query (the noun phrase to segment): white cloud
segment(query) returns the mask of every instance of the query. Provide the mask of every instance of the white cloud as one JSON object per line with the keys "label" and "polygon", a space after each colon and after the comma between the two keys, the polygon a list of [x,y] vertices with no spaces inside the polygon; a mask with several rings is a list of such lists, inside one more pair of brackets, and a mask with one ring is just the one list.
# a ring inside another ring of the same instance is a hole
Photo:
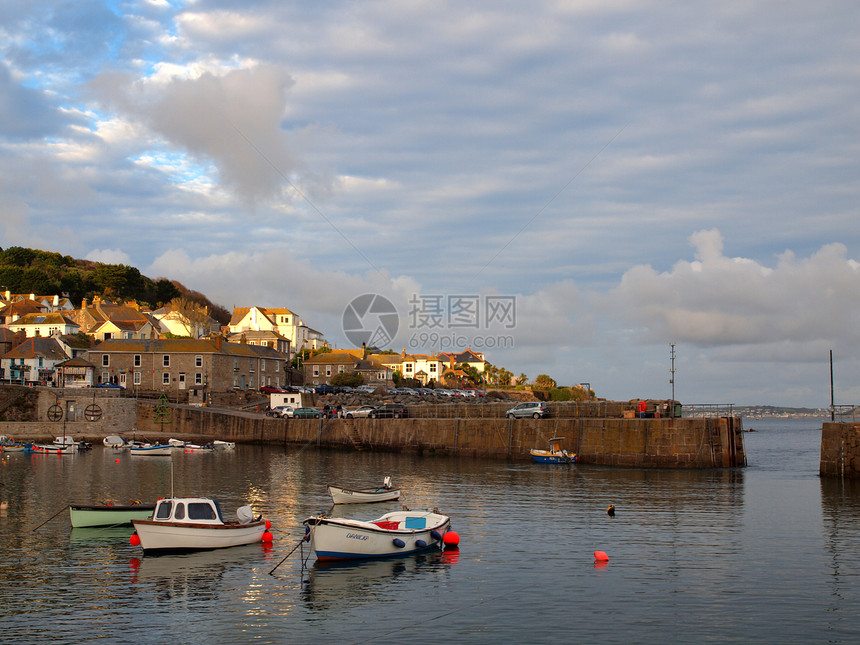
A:
{"label": "white cloud", "polygon": [[132,265],[129,255],[119,249],[94,249],[87,253],[84,259],[95,262],[99,262],[107,264],[115,264]]}

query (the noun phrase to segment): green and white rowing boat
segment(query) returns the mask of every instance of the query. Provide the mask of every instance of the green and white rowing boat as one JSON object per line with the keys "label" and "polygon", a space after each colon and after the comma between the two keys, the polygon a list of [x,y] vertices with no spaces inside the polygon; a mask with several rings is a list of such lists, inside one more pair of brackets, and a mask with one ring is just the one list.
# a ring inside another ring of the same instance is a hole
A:
{"label": "green and white rowing boat", "polygon": [[76,528],[85,527],[112,526],[130,524],[133,519],[146,519],[153,515],[155,504],[111,505],[86,505],[70,504],[69,509],[71,525]]}

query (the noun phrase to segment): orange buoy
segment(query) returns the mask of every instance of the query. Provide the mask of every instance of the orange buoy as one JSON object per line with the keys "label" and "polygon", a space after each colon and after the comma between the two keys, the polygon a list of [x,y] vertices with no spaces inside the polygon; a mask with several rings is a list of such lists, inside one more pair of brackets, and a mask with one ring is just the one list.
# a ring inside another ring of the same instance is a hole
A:
{"label": "orange buoy", "polygon": [[267,531],[265,531],[262,535],[262,542],[267,543],[271,543],[273,540],[273,536],[271,532]]}
{"label": "orange buoy", "polygon": [[446,548],[458,547],[460,539],[458,534],[452,530],[447,530],[443,537],[443,542]]}
{"label": "orange buoy", "polygon": [[609,558],[607,554],[603,551],[599,551],[595,550],[593,554],[596,561],[603,562],[608,562]]}

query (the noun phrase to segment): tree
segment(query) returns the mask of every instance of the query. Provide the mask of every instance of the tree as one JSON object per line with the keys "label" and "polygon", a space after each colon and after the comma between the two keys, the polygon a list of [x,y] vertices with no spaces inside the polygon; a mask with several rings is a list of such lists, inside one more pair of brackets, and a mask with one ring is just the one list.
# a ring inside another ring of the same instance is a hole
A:
{"label": "tree", "polygon": [[364,384],[364,378],[361,374],[352,372],[344,372],[333,375],[330,381],[331,386],[340,387],[346,386],[351,387],[357,387]]}
{"label": "tree", "polygon": [[525,373],[521,373],[518,378],[518,384],[521,385],[526,385],[528,382],[528,377]]}
{"label": "tree", "polygon": [[508,370],[504,368],[499,368],[497,375],[497,381],[498,385],[502,386],[506,386],[510,385],[511,380],[513,377],[513,373]]}
{"label": "tree", "polygon": [[172,299],[166,307],[171,310],[168,315],[171,319],[177,321],[184,328],[187,333],[185,335],[192,338],[198,338],[203,335],[208,330],[210,318],[208,308],[190,300],[184,296],[180,296]]}
{"label": "tree", "polygon": [[534,384],[542,388],[556,388],[556,381],[549,376],[545,374],[541,374],[536,377]]}

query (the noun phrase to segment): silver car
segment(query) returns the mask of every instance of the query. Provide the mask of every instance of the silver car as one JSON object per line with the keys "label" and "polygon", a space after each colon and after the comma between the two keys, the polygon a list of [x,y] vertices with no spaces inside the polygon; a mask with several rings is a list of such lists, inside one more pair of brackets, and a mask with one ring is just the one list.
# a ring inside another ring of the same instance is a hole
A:
{"label": "silver car", "polygon": [[343,409],[341,412],[341,416],[347,418],[365,418],[369,417],[371,413],[375,410],[375,406],[366,405],[353,409]]}
{"label": "silver car", "polygon": [[508,418],[525,418],[529,417],[537,419],[549,416],[549,411],[545,403],[539,402],[523,402],[506,411],[505,416]]}

